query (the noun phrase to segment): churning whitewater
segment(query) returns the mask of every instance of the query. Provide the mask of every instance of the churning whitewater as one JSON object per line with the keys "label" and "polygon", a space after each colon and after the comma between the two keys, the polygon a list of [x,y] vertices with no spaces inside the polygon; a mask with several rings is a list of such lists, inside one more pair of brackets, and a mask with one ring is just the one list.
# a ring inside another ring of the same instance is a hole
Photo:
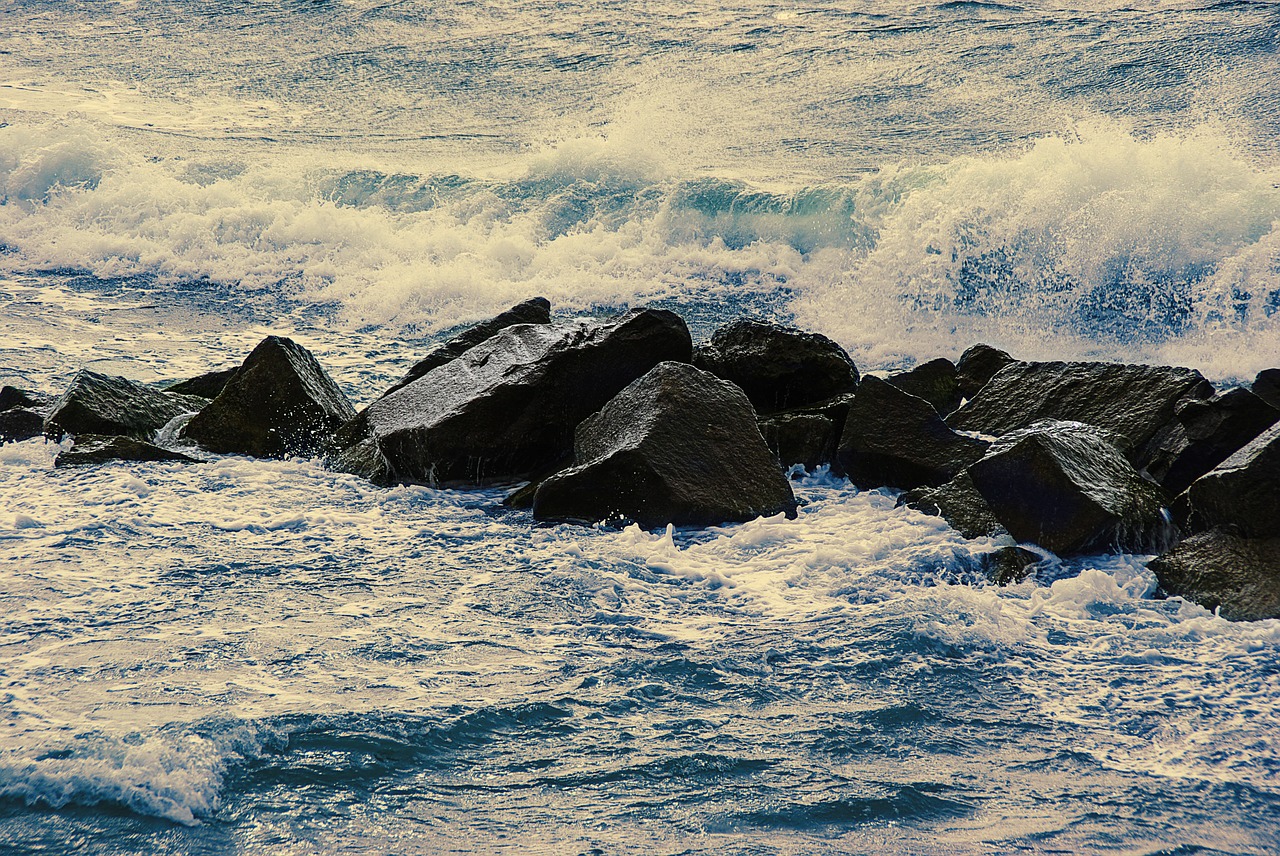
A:
{"label": "churning whitewater", "polygon": [[[81,368],[158,384],[237,364],[268,333],[305,343],[358,407],[373,401],[437,340],[526,298],[544,295],[560,319],[650,305],[680,311],[698,340],[739,316],[761,316],[831,336],[866,373],[902,368],[986,341],[1022,359],[1111,359],[1193,367],[1224,389],[1280,364],[1280,9],[1276,2],[1004,3],[431,3],[334,0],[16,1],[0,8],[0,383],[58,395]],[[980,557],[994,546],[826,472],[793,473],[799,515],[696,530],[541,525],[501,504],[504,491],[375,486],[307,459],[130,464],[54,470],[59,444],[33,439],[0,447],[0,853],[602,853],[649,854],[1004,853],[1274,854],[1280,835],[1280,621],[1230,622],[1180,598],[1158,599],[1146,555],[1046,556],[1031,579],[1003,588],[986,582]]]}

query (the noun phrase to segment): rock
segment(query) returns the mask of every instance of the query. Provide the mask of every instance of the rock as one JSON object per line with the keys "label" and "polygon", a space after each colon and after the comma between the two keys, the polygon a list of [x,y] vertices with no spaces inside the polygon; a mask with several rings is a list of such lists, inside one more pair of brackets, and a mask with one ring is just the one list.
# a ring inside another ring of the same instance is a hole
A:
{"label": "rock", "polygon": [[980,557],[982,570],[992,582],[1002,586],[1020,582],[1028,577],[1042,557],[1027,549],[1015,546],[1004,546]]}
{"label": "rock", "polygon": [[338,428],[354,416],[355,412],[345,396],[308,350],[286,337],[269,336],[256,346],[218,395],[187,424],[183,434],[210,451],[270,458],[312,454],[320,451]]}
{"label": "rock", "polygon": [[1216,395],[1209,399],[1192,399],[1179,405],[1176,412],[1176,422],[1158,438],[1158,444],[1152,449],[1145,469],[1172,495],[1180,494],[1196,479],[1207,473],[1279,420],[1280,412],[1249,390],[1237,388]]}
{"label": "rock", "polygon": [[1280,409],[1280,369],[1272,368],[1259,372],[1252,385],[1253,392],[1273,407]]}
{"label": "rock", "polygon": [[683,362],[662,362],[618,394],[600,412],[583,421],[575,433],[575,466],[543,481],[534,496],[533,513],[536,519],[591,523],[602,520],[629,520],[647,528],[667,525],[708,525],[785,512],[794,516],[796,503],[788,480],[782,475],[757,428],[752,404],[738,387]]}
{"label": "rock", "polygon": [[52,402],[48,396],[38,393],[24,390],[9,386],[2,386],[0,390],[0,412],[20,408],[42,412],[47,409]]}
{"label": "rock", "polygon": [[147,439],[177,416],[196,411],[206,404],[204,400],[155,389],[127,379],[81,370],[74,378],[69,388],[57,401],[46,419],[45,434],[56,438],[65,433],[75,436],[82,434],[120,435]]}
{"label": "rock", "polygon": [[956,365],[957,387],[959,394],[965,399],[972,399],[993,376],[1007,366],[1017,361],[1007,353],[989,345],[979,343],[966,350]]}
{"label": "rock", "polygon": [[1148,563],[1166,594],[1181,596],[1212,610],[1217,609],[1223,617],[1233,620],[1257,620],[1280,617],[1280,538],[1248,539],[1231,527],[1221,527],[1191,536],[1168,552]]}
{"label": "rock", "polygon": [[77,436],[72,447],[60,453],[55,460],[55,467],[61,467],[98,464],[116,460],[125,461],[155,462],[164,461],[198,463],[198,459],[139,440],[132,437],[82,434]]}
{"label": "rock", "polygon": [[0,444],[22,441],[39,436],[44,432],[44,417],[37,411],[25,408],[18,407],[0,411]]}
{"label": "rock", "polygon": [[960,406],[962,400],[959,388],[956,366],[945,358],[939,358],[919,365],[908,371],[895,374],[885,378],[889,383],[910,394],[928,401],[940,415],[948,414]]}
{"label": "rock", "polygon": [[767,414],[829,399],[856,390],[859,378],[858,371],[845,351],[828,337],[747,318],[718,328],[708,343],[698,348],[694,356],[694,365],[741,386],[759,414]]}
{"label": "rock", "polygon": [[985,457],[967,469],[973,484],[1002,526],[1019,542],[1034,542],[1062,556],[1121,549],[1130,552],[1156,552],[1166,547],[1176,533],[1164,510],[1166,495],[1160,486],[1138,473],[1115,444],[1110,434],[1093,426],[1077,423],[1044,421],[1025,429],[1011,433],[994,443]]}
{"label": "rock", "polygon": [[518,304],[494,317],[470,327],[447,341],[434,346],[421,361],[412,366],[406,375],[386,392],[384,396],[406,386],[434,369],[451,361],[504,329],[519,324],[550,324],[550,302],[544,298],[536,297]]}
{"label": "rock", "polygon": [[1268,429],[1191,485],[1178,499],[1175,511],[1180,523],[1188,530],[1197,532],[1228,525],[1236,526],[1244,537],[1265,538],[1276,536],[1280,528],[1280,423]]}
{"label": "rock", "polygon": [[664,360],[688,361],[693,350],[688,330],[682,318],[666,310],[643,309],[605,320],[581,319],[542,325],[518,325],[506,328],[459,357],[370,405],[341,430],[330,463],[333,468],[362,475],[378,483],[472,484],[526,478],[573,456],[575,427],[632,382]]}
{"label": "rock", "polygon": [[928,402],[906,393],[889,383],[873,376],[864,378],[850,405],[837,452],[837,465],[857,487],[872,488],[884,486],[908,489],[924,485],[936,486],[947,482],[967,466],[982,457],[988,445],[985,441],[956,433],[947,426]]}
{"label": "rock", "polygon": [[239,369],[237,366],[213,372],[206,373],[190,379],[169,386],[165,389],[170,392],[210,399],[216,398]]}
{"label": "rock", "polygon": [[1148,460],[1148,445],[1174,417],[1176,406],[1187,399],[1206,398],[1213,394],[1212,386],[1198,372],[1191,369],[1105,363],[1065,362],[1024,363],[1015,361],[999,371],[970,401],[946,418],[952,428],[989,435],[1001,435],[1031,426],[1042,420],[1076,421],[1100,427],[1117,436],[1118,444],[1135,465],[1143,468]]}
{"label": "rock", "polygon": [[833,461],[837,439],[836,424],[831,417],[818,413],[796,413],[792,412],[759,419],[758,428],[770,450],[785,469],[793,465],[801,465],[808,472]]}
{"label": "rock", "polygon": [[934,488],[918,488],[904,492],[898,499],[898,506],[904,505],[925,514],[943,517],[951,527],[968,539],[1000,535],[1005,531],[967,472],[963,472],[944,485]]}

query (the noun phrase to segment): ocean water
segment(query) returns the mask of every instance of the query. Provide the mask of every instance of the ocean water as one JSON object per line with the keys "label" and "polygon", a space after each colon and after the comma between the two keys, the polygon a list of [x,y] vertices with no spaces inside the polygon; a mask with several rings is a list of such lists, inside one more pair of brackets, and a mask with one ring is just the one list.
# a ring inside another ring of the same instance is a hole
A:
{"label": "ocean water", "polygon": [[[1280,6],[1273,2],[1040,2],[436,3],[359,0],[18,0],[0,6],[0,381],[57,393],[81,366],[159,383],[234,364],[266,333],[289,334],[312,350],[357,405],[369,402],[447,331],[541,293],[562,317],[653,304],[681,310],[699,337],[738,315],[764,315],[832,335],[867,372],[902,367],[987,340],[1021,357],[1141,360],[1193,366],[1226,387],[1280,362]],[[1181,599],[1157,600],[1144,556],[1045,557],[1031,580],[1003,589],[984,583],[981,556],[996,547],[822,472],[795,475],[800,515],[696,531],[541,526],[500,506],[502,491],[382,490],[309,460],[139,464],[55,472],[57,446],[34,440],[0,449],[0,854],[120,853],[955,854],[984,853],[1275,854],[1280,846],[1280,621],[1231,623]]]}

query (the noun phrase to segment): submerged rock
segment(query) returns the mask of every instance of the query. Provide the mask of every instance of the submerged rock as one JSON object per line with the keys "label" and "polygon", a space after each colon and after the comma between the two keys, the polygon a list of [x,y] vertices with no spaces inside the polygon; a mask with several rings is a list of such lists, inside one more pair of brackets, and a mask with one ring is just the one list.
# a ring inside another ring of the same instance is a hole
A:
{"label": "submerged rock", "polygon": [[168,386],[165,391],[210,399],[216,398],[240,368],[237,366],[207,373]]}
{"label": "submerged rock", "polygon": [[177,416],[197,411],[207,403],[202,399],[161,391],[127,379],[81,370],[74,378],[69,388],[55,403],[45,422],[45,433],[52,437],[61,437],[63,433],[75,436],[82,434],[121,435],[147,439]]}
{"label": "submerged rock", "polygon": [[575,427],[661,361],[689,361],[693,347],[683,319],[667,310],[642,309],[607,320],[581,319],[556,323],[510,326],[462,355],[374,403],[341,429],[331,464],[335,469],[360,474],[378,483],[470,484],[526,478],[573,456]]}
{"label": "submerged rock", "polygon": [[956,365],[957,389],[962,398],[971,399],[987,384],[994,375],[1007,366],[1017,361],[1007,353],[989,345],[979,343],[964,351]]}
{"label": "submerged rock", "polygon": [[91,465],[115,461],[159,462],[163,461],[197,463],[198,459],[142,441],[132,437],[83,434],[77,436],[72,447],[60,453],[55,460],[55,467]]}
{"label": "submerged rock", "polygon": [[1192,484],[1178,499],[1176,509],[1180,522],[1191,531],[1203,531],[1222,526],[1235,526],[1245,537],[1266,538],[1280,535],[1280,423],[1271,427]]}
{"label": "submerged rock", "polygon": [[1036,543],[1062,556],[1111,550],[1154,552],[1164,549],[1176,534],[1165,512],[1166,495],[1159,485],[1137,473],[1106,431],[1079,423],[1045,421],[1012,433],[995,442],[985,457],[968,468],[968,474],[997,521],[1018,541]]}
{"label": "submerged rock", "polygon": [[536,297],[518,304],[492,318],[472,326],[445,342],[435,345],[420,361],[410,368],[405,377],[388,389],[384,396],[406,386],[434,369],[451,361],[506,328],[520,324],[550,324],[550,303],[546,298]]}
{"label": "submerged rock", "polygon": [[0,444],[14,442],[18,442],[40,436],[44,430],[44,417],[37,411],[19,407],[0,411]]}
{"label": "submerged rock", "polygon": [[1280,419],[1280,412],[1249,390],[1237,388],[1216,395],[1209,399],[1193,399],[1178,405],[1175,422],[1155,440],[1145,469],[1172,494],[1180,493],[1199,477],[1209,472]]}
{"label": "submerged rock", "polygon": [[665,361],[628,386],[576,429],[574,466],[545,480],[536,491],[532,512],[537,519],[590,523],[602,520],[629,520],[648,528],[666,525],[705,525],[747,520],[781,512],[794,513],[796,503],[789,483],[778,468],[756,426],[755,414],[748,399],[737,386],[687,364]]}
{"label": "submerged rock", "polygon": [[846,352],[836,343],[824,336],[747,318],[718,328],[708,343],[698,348],[693,359],[695,365],[742,388],[759,414],[766,414],[830,399],[856,389],[859,379],[858,371]]}
{"label": "submerged rock", "polygon": [[837,453],[837,465],[860,488],[893,487],[908,489],[924,485],[937,486],[950,480],[967,466],[982,457],[988,445],[985,441],[957,433],[949,428],[929,403],[873,376],[865,377],[850,404]]}
{"label": "submerged rock", "polygon": [[196,415],[185,428],[184,435],[210,451],[268,458],[313,454],[321,450],[339,427],[354,416],[355,412],[345,396],[308,350],[287,338],[269,335],[255,347],[215,399]]}
{"label": "submerged rock", "polygon": [[1217,609],[1223,617],[1233,620],[1256,620],[1280,617],[1280,537],[1249,539],[1231,527],[1221,527],[1194,535],[1148,564],[1167,594],[1181,596],[1212,610]]}
{"label": "submerged rock", "polygon": [[908,371],[895,374],[886,378],[887,382],[910,394],[928,401],[940,415],[949,414],[961,405],[961,396],[956,366],[945,358],[938,358],[919,365]]}
{"label": "submerged rock", "polygon": [[949,482],[936,488],[918,488],[904,492],[899,498],[897,503],[929,515],[942,517],[954,529],[970,539],[1001,534],[1005,531],[982,495],[974,485],[968,472],[962,472]]}
{"label": "submerged rock", "polygon": [[1016,546],[1005,546],[983,555],[981,559],[983,571],[992,582],[1002,586],[1020,582],[1028,577],[1042,557],[1032,551]]}
{"label": "submerged rock", "polygon": [[1141,468],[1148,462],[1148,445],[1173,419],[1177,405],[1189,399],[1206,398],[1213,394],[1212,387],[1199,372],[1184,368],[1104,363],[1069,362],[1013,363],[1006,365],[967,403],[948,417],[946,422],[955,429],[1000,436],[1046,420],[1074,421],[1094,425],[1111,433],[1131,461]]}

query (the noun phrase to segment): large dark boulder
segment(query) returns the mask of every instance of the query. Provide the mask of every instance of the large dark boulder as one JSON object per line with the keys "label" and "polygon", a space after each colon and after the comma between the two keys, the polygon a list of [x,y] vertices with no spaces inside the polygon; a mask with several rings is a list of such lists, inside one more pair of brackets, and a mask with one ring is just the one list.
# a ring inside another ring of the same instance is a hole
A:
{"label": "large dark boulder", "polygon": [[694,354],[694,365],[741,387],[759,414],[766,414],[826,400],[857,389],[859,375],[854,363],[842,348],[828,337],[747,318],[718,328],[707,344],[700,346]]}
{"label": "large dark boulder", "polygon": [[52,403],[52,399],[41,393],[21,389],[7,385],[0,388],[0,412],[20,408],[42,412],[46,410]]}
{"label": "large dark boulder", "polygon": [[798,464],[811,471],[822,465],[829,465],[835,462],[837,448],[853,395],[848,394],[814,404],[758,417],[757,423],[766,442],[784,468]]}
{"label": "large dark boulder", "polygon": [[1280,537],[1248,539],[1231,527],[1221,527],[1191,536],[1168,552],[1148,563],[1166,594],[1181,596],[1204,606],[1231,620],[1256,620],[1280,617]]}
{"label": "large dark boulder", "polygon": [[518,304],[491,318],[470,327],[444,342],[433,346],[422,359],[410,368],[406,375],[389,389],[384,396],[406,386],[434,369],[451,361],[506,328],[520,324],[550,324],[550,303],[546,298],[536,297]]}
{"label": "large dark boulder", "polygon": [[207,373],[170,385],[166,389],[170,392],[210,399],[216,398],[239,369],[239,365],[221,370]]}
{"label": "large dark boulder", "polygon": [[44,429],[44,418],[41,413],[34,410],[19,407],[0,411],[0,444],[21,441],[40,436]]}
{"label": "large dark boulder", "polygon": [[308,350],[286,337],[269,336],[256,346],[218,395],[186,425],[184,435],[210,451],[268,458],[313,454],[321,450],[341,425],[354,417],[355,412],[345,396]]}
{"label": "large dark boulder", "polygon": [[864,378],[850,404],[837,452],[837,467],[860,488],[891,487],[907,489],[924,485],[935,486],[947,482],[967,466],[982,457],[988,445],[985,441],[957,433],[947,426],[931,404],[873,376]]}
{"label": "large dark boulder", "polygon": [[960,391],[956,366],[945,358],[938,358],[919,365],[908,371],[890,375],[886,379],[889,383],[910,394],[928,401],[940,415],[948,414],[960,406],[962,398]]}
{"label": "large dark boulder", "polygon": [[77,436],[71,448],[60,453],[55,460],[55,467],[92,465],[115,461],[160,462],[180,462],[193,463],[200,462],[196,458],[142,441],[132,437],[83,434]]}
{"label": "large dark boulder", "polygon": [[1156,552],[1165,548],[1176,534],[1164,507],[1168,498],[1162,488],[1136,471],[1113,441],[1111,434],[1088,424],[1045,421],[1003,437],[993,444],[985,457],[968,468],[968,475],[995,517],[1019,542],[1034,542],[1062,556],[1120,549],[1131,552]]}
{"label": "large dark boulder", "polygon": [[1279,420],[1280,412],[1247,389],[1237,388],[1216,395],[1209,399],[1191,399],[1180,404],[1176,411],[1176,421],[1154,441],[1145,470],[1173,495],[1180,493],[1199,477],[1207,473]]}
{"label": "large dark boulder", "polygon": [[1271,427],[1196,481],[1178,498],[1175,512],[1186,530],[1198,532],[1221,526],[1236,526],[1244,537],[1267,538],[1280,534],[1280,423]]}
{"label": "large dark boulder", "polygon": [[1272,368],[1258,372],[1252,385],[1253,392],[1273,407],[1280,409],[1280,369]]}
{"label": "large dark boulder", "polygon": [[156,431],[178,416],[197,411],[206,404],[204,400],[163,391],[123,378],[82,370],[74,377],[69,389],[59,398],[46,418],[45,434],[59,439],[64,433],[74,436],[82,434],[123,435],[149,440]]}
{"label": "large dark boulder", "polygon": [[664,360],[688,362],[693,348],[687,326],[680,317],[666,310],[643,309],[605,320],[580,319],[552,324],[520,325],[506,328],[459,357],[370,405],[341,430],[330,463],[335,469],[357,473],[378,483],[471,484],[525,478],[572,458],[575,427],[633,381]]}
{"label": "large dark boulder", "polygon": [[991,378],[1001,370],[1017,361],[1007,353],[987,344],[979,343],[966,350],[961,356],[956,365],[957,389],[963,399],[972,399]]}
{"label": "large dark boulder", "polygon": [[967,472],[962,472],[946,484],[932,488],[918,488],[906,491],[899,497],[897,504],[906,506],[925,514],[942,517],[954,529],[968,539],[1004,534],[1004,529]]}
{"label": "large dark boulder", "polygon": [[664,361],[620,392],[596,414],[583,421],[575,433],[575,466],[545,480],[534,495],[533,514],[537,519],[591,523],[602,520],[631,520],[646,528],[667,525],[706,525],[745,520],[781,512],[794,513],[796,503],[789,483],[778,468],[756,426],[755,413],[746,395],[736,386],[687,364]]}
{"label": "large dark boulder", "polygon": [[1005,366],[966,404],[946,418],[952,428],[989,435],[1001,435],[1030,426],[1042,420],[1076,421],[1100,427],[1114,435],[1126,455],[1141,469],[1148,461],[1148,445],[1173,419],[1177,405],[1189,399],[1211,397],[1213,388],[1199,372],[1184,368],[1088,362],[1014,363]]}

